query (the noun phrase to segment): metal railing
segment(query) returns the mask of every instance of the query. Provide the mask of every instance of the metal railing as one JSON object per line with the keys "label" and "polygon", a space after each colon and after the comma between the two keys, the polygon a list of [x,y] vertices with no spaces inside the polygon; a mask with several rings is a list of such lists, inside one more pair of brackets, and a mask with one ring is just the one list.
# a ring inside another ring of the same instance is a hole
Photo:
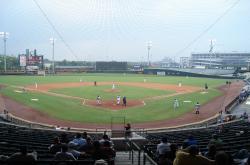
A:
{"label": "metal railing", "polygon": [[[136,164],[140,165],[144,165],[148,162],[153,165],[157,165],[157,163],[145,153],[143,151],[136,143],[130,140],[131,141],[127,141],[126,144],[128,146],[129,154],[129,161],[130,159],[132,164],[138,163]],[[143,153],[143,162],[141,162],[141,157]],[[135,162],[135,158],[137,157],[137,162]]]}
{"label": "metal railing", "polygon": [[144,165],[148,162],[152,165],[159,165],[149,156],[147,155],[149,154],[145,153],[143,155],[143,165]]}

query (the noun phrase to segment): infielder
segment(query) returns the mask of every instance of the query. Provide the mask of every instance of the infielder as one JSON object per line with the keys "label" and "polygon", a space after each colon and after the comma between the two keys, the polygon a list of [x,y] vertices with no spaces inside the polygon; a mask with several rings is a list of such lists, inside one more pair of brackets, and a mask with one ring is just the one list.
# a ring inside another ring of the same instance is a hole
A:
{"label": "infielder", "polygon": [[179,103],[177,99],[175,99],[174,102],[174,110],[178,109],[179,105]]}
{"label": "infielder", "polygon": [[119,96],[117,96],[117,105],[121,105],[120,104],[121,97]]}
{"label": "infielder", "polygon": [[200,105],[198,101],[195,106],[195,112],[196,110],[195,114],[199,114]]}
{"label": "infielder", "polygon": [[101,97],[98,95],[96,99],[97,105],[100,105],[101,103]]}

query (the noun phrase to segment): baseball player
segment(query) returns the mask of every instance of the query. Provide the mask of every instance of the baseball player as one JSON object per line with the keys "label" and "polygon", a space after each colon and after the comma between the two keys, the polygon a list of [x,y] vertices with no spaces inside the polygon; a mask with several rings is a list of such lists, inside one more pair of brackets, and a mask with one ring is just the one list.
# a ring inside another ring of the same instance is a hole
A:
{"label": "baseball player", "polygon": [[174,101],[174,110],[178,109],[179,105],[179,102],[176,98]]}
{"label": "baseball player", "polygon": [[100,105],[101,103],[101,97],[98,95],[96,99],[97,105]]}
{"label": "baseball player", "polygon": [[195,114],[199,114],[200,105],[198,101],[195,105]]}
{"label": "baseball player", "polygon": [[182,85],[182,83],[180,81],[178,85],[180,88]]}
{"label": "baseball player", "polygon": [[205,83],[205,89],[207,92],[208,87],[207,83]]}
{"label": "baseball player", "polygon": [[37,90],[38,86],[37,82],[35,82],[35,83],[35,87]]}
{"label": "baseball player", "polygon": [[115,84],[113,82],[112,86],[112,90],[116,89],[115,88]]}
{"label": "baseball player", "polygon": [[121,105],[120,104],[121,97],[119,96],[117,96],[117,105]]}

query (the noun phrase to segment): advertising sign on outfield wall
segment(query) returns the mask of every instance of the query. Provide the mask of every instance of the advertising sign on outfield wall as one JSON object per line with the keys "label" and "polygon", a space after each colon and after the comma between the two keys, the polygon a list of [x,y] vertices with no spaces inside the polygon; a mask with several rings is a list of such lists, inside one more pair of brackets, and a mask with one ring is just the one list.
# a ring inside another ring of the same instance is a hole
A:
{"label": "advertising sign on outfield wall", "polygon": [[157,72],[157,75],[165,76],[165,71],[161,71],[163,72]]}

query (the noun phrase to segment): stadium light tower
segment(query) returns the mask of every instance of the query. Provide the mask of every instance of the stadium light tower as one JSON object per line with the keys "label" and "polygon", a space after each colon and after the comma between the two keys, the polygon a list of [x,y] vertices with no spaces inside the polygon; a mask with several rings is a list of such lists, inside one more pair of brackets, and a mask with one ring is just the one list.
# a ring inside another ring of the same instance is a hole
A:
{"label": "stadium light tower", "polygon": [[147,43],[148,57],[148,66],[150,66],[150,50],[152,47],[152,41],[148,41]]}
{"label": "stadium light tower", "polygon": [[54,46],[56,39],[52,37],[51,36],[50,41],[52,45],[52,63],[53,67],[52,65],[52,70],[53,74],[55,74],[55,70],[54,57]]}
{"label": "stadium light tower", "polygon": [[210,65],[209,63],[210,69],[211,67],[212,63],[211,65],[212,61],[212,56],[214,47],[214,43],[216,40],[215,39],[211,39],[210,41],[209,39],[210,43],[209,55],[210,57]]}
{"label": "stadium light tower", "polygon": [[7,63],[6,60],[6,42],[8,38],[9,34],[8,32],[0,32],[0,37],[2,37],[4,42],[4,71],[6,72]]}

